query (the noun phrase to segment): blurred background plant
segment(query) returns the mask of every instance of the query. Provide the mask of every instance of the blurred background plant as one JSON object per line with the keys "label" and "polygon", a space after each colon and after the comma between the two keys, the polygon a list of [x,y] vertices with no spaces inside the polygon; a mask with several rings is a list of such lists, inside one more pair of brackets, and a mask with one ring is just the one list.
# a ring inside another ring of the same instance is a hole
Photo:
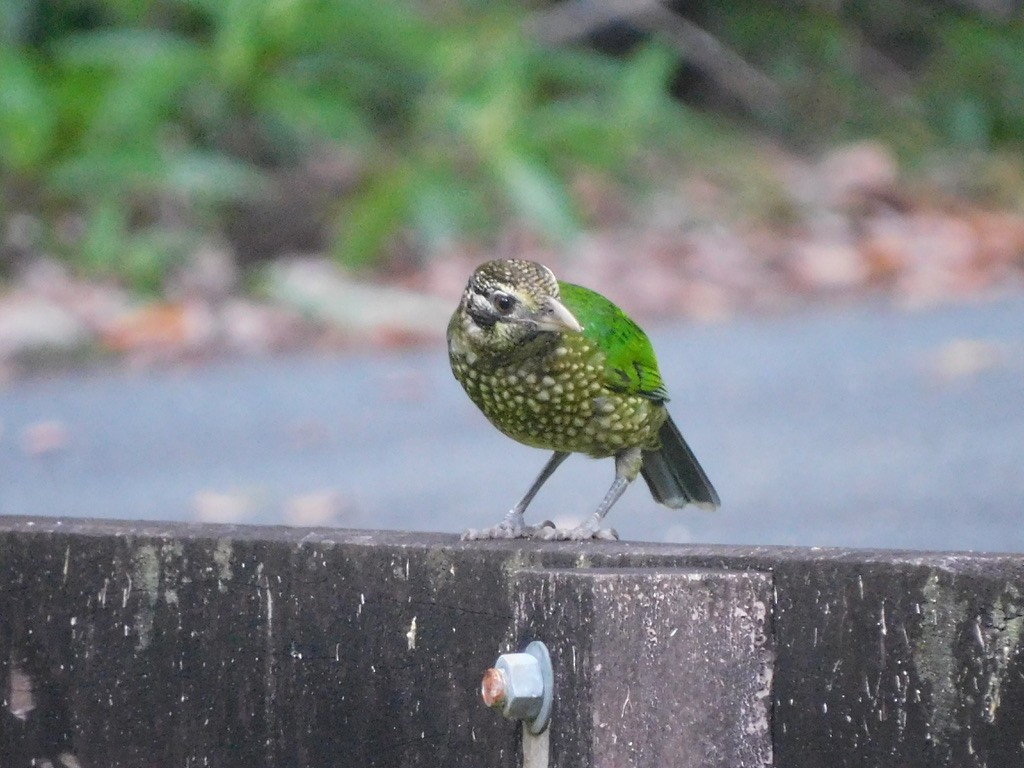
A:
{"label": "blurred background plant", "polygon": [[[820,213],[815,189],[801,191],[790,158],[817,159],[843,143],[869,138],[884,149],[868,157],[882,170],[864,183],[896,210],[908,205],[889,185],[896,174],[911,180],[905,187],[1020,210],[1024,170],[1018,154],[1024,134],[1024,26],[1011,6],[969,0],[950,7],[923,2],[696,2],[672,7],[652,2],[573,0],[563,4],[418,0],[5,0],[0,10],[0,275],[41,254],[59,258],[74,274],[115,279],[137,292],[160,295],[184,263],[211,243],[243,267],[289,253],[325,253],[349,271],[419,267],[468,243],[493,244],[511,229],[561,249],[588,230],[624,221],[655,229],[667,208],[674,228],[705,215],[740,218],[746,228],[813,229]],[[893,258],[870,256],[864,282],[893,271]]]}
{"label": "blurred background plant", "polygon": [[[647,45],[619,61],[585,49],[545,50],[521,32],[523,10],[507,3],[413,5],[392,0],[368,4],[359,0],[141,0],[11,0],[0,11],[0,135],[5,219],[18,212],[38,217],[35,236],[85,271],[115,274],[144,289],[158,289],[162,275],[205,235],[219,233],[243,240],[242,258],[267,256],[277,247],[327,247],[341,262],[359,267],[373,262],[399,232],[410,231],[428,248],[465,234],[492,231],[503,217],[515,215],[555,239],[569,235],[580,222],[570,183],[579,169],[596,169],[627,180],[639,160],[684,136],[688,120],[665,86],[676,67],[667,49]],[[281,214],[260,225],[259,200],[271,200],[309,222],[306,233]]]}

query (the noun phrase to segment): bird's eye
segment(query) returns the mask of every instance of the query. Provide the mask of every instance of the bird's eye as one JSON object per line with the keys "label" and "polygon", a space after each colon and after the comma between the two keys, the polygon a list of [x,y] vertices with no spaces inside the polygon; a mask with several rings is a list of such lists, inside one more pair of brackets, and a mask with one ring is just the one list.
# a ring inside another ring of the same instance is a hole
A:
{"label": "bird's eye", "polygon": [[506,316],[510,314],[515,307],[516,301],[514,297],[506,293],[496,292],[491,299],[494,306],[500,314]]}

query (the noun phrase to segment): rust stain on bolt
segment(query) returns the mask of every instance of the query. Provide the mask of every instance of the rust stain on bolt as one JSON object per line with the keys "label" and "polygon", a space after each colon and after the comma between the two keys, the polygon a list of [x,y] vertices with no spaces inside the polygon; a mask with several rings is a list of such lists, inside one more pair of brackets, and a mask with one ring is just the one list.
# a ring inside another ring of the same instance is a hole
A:
{"label": "rust stain on bolt", "polygon": [[489,668],[484,674],[481,686],[481,696],[486,706],[491,708],[500,707],[504,705],[507,695],[505,678],[502,672],[495,668]]}

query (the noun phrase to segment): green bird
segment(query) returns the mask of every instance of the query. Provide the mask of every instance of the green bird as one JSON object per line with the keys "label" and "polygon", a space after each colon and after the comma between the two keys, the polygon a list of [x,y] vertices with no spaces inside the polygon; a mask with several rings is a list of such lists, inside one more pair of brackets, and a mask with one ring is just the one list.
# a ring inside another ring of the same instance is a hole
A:
{"label": "green bird", "polygon": [[[720,506],[719,496],[665,408],[668,397],[649,338],[624,312],[603,296],[584,287],[558,281],[549,268],[531,261],[510,259],[486,262],[475,270],[447,327],[447,341],[452,372],[474,403],[501,432],[522,443],[555,452],[523,497],[494,528],[465,531],[463,539],[512,538],[574,539],[617,538],[615,531],[601,528],[605,516],[636,476],[642,473],[656,501],[674,509],[691,503],[710,510]],[[542,485],[571,453],[615,458],[615,479],[594,513],[575,529],[557,529],[550,522],[527,527],[523,513]]]}

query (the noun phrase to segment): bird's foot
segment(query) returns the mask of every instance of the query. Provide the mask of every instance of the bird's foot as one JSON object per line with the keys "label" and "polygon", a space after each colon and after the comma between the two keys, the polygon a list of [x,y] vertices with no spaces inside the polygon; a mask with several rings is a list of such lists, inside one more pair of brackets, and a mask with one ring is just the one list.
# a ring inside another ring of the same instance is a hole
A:
{"label": "bird's foot", "polygon": [[484,540],[535,539],[548,540],[552,538],[545,533],[556,528],[552,521],[546,521],[536,526],[531,526],[523,524],[517,524],[513,521],[505,520],[492,527],[483,529],[468,529],[461,536],[462,540]]}
{"label": "bird's foot", "polygon": [[581,541],[598,540],[615,541],[620,540],[617,531],[612,528],[602,528],[598,525],[585,523],[573,528],[559,528],[552,526],[540,530],[535,538],[552,541]]}

